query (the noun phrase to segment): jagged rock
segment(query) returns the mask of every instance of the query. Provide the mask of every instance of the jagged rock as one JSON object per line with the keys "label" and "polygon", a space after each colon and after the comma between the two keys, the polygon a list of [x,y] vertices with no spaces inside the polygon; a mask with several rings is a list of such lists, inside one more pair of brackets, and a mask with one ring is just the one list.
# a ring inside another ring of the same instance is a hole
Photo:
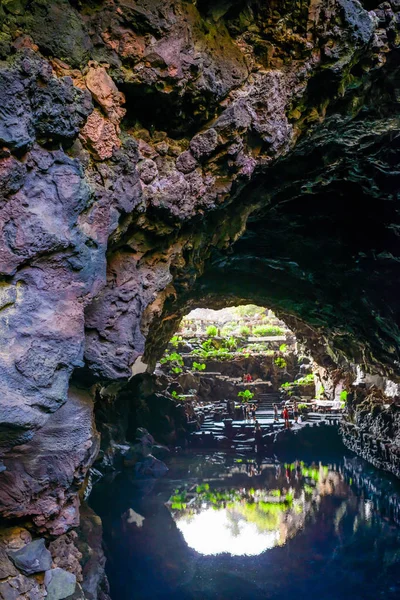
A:
{"label": "jagged rock", "polygon": [[0,597],[4,600],[19,600],[22,598],[29,598],[29,600],[43,600],[46,594],[44,586],[32,577],[26,577],[20,574],[15,577],[13,577],[5,581],[0,581]]}
{"label": "jagged rock", "polygon": [[83,558],[82,554],[78,549],[76,545],[78,535],[74,529],[73,531],[61,536],[49,543],[49,550],[51,554],[54,567],[58,567],[74,574],[77,581],[82,582],[82,568],[80,562]]}
{"label": "jagged rock", "polygon": [[60,568],[57,568],[46,571],[44,582],[47,593],[46,600],[62,600],[73,594],[75,592],[76,584],[76,577],[71,573]]}
{"label": "jagged rock", "polygon": [[8,555],[14,564],[23,574],[28,575],[45,571],[51,568],[52,559],[49,550],[46,548],[44,539],[39,539],[31,542],[17,551],[9,551]]}
{"label": "jagged rock", "polygon": [[13,564],[10,560],[5,550],[0,547],[0,580],[5,579],[9,577],[17,575],[18,573]]}
{"label": "jagged rock", "polygon": [[136,463],[135,468],[135,472],[137,476],[142,477],[161,477],[168,471],[168,467],[161,461],[156,458],[150,454],[140,461]]}
{"label": "jagged rock", "polygon": [[0,474],[0,512],[3,516],[18,518],[31,514],[37,527],[46,528],[54,535],[60,535],[79,522],[79,502],[73,487],[83,483],[87,472],[97,454],[99,446],[99,437],[95,429],[93,418],[93,405],[90,396],[80,390],[71,390],[68,402],[58,411],[54,413],[41,430],[40,436],[36,436],[28,443],[20,447],[13,453],[8,453],[5,462],[7,469]]}
{"label": "jagged rock", "polygon": [[[152,369],[181,318],[192,306],[253,302],[270,307],[285,320],[319,363],[331,370],[358,362],[372,371],[399,381],[400,343],[398,300],[399,259],[397,193],[399,7],[395,1],[369,12],[358,0],[269,3],[253,0],[246,3],[191,3],[175,0],[101,3],[89,8],[83,2],[3,2],[0,8],[0,229],[1,279],[0,340],[1,352],[0,449],[6,470],[0,473],[0,513],[7,518],[31,517],[38,527],[59,535],[78,522],[78,489],[97,453],[98,441],[93,418],[93,401],[102,415],[102,389],[117,381],[115,395],[127,407],[132,376]],[[170,398],[156,397],[148,410],[164,440],[173,441],[178,423],[186,416]],[[71,377],[82,386],[68,395]]]}

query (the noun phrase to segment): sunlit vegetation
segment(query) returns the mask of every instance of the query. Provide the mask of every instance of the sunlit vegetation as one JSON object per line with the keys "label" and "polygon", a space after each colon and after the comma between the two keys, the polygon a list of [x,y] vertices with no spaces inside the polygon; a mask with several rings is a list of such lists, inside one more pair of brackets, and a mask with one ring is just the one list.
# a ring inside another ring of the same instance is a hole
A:
{"label": "sunlit vegetation", "polygon": [[253,328],[253,335],[259,337],[278,336],[285,335],[286,331],[283,328],[275,326],[265,326],[261,325]]}
{"label": "sunlit vegetation", "polygon": [[[254,305],[248,305],[225,310],[225,318],[231,316],[232,320],[220,320],[206,325],[210,320],[210,312],[200,313],[196,316],[185,318],[178,334],[173,336],[165,353],[160,363],[169,368],[169,373],[173,375],[180,374],[184,369],[184,360],[180,353],[184,353],[186,366],[194,371],[201,371],[206,370],[206,366],[202,367],[208,360],[229,361],[238,360],[259,354],[273,357],[275,366],[284,370],[287,366],[286,359],[293,350],[293,339],[290,331],[280,326],[281,322],[271,313],[265,309]],[[288,343],[282,343],[274,346],[273,338],[279,335],[287,335]],[[251,336],[262,338],[271,336],[271,340],[262,340],[250,343]],[[186,362],[186,357],[194,357],[191,366]]]}
{"label": "sunlit vegetation", "polygon": [[206,364],[204,363],[199,363],[195,361],[194,361],[192,365],[192,369],[195,371],[204,371],[206,368]]}
{"label": "sunlit vegetation", "polygon": [[164,355],[164,357],[159,362],[164,365],[164,364],[169,366],[171,374],[179,374],[183,372],[183,368],[184,363],[183,358],[180,354],[176,352],[172,352],[172,353]]}
{"label": "sunlit vegetation", "polygon": [[239,334],[243,336],[249,336],[250,334],[250,327],[249,327],[245,325],[239,328]]}
{"label": "sunlit vegetation", "polygon": [[242,403],[243,402],[251,401],[253,398],[255,394],[250,391],[251,390],[246,389],[246,390],[238,392],[238,397],[242,399]]}
{"label": "sunlit vegetation", "polygon": [[287,364],[287,363],[285,359],[281,357],[277,357],[274,361],[274,363],[278,368],[282,369],[286,368]]}
{"label": "sunlit vegetation", "polygon": [[308,386],[306,385],[314,384],[314,375],[311,373],[308,374],[292,382],[286,382],[281,385],[282,390],[283,389],[289,389],[296,386]]}
{"label": "sunlit vegetation", "polygon": [[211,325],[207,327],[206,332],[207,336],[210,337],[214,337],[217,335],[218,331],[217,327],[213,325]]}
{"label": "sunlit vegetation", "polygon": [[184,340],[183,339],[182,336],[173,336],[170,341],[169,344],[174,348],[178,348],[180,343]]}

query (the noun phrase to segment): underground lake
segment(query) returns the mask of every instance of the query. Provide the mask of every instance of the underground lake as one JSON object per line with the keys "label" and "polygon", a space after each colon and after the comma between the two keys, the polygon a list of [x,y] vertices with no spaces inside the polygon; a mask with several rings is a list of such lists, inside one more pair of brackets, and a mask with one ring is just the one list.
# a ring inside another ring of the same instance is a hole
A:
{"label": "underground lake", "polygon": [[126,472],[106,479],[95,487],[89,502],[102,519],[107,560],[107,572],[111,587],[111,596],[120,600],[195,600],[256,599],[322,598],[326,600],[396,600],[400,594],[400,485],[398,481],[381,473],[351,453],[344,451],[329,457],[281,462],[271,459],[215,453],[182,454],[170,456],[166,461],[170,471],[161,479],[139,479]]}

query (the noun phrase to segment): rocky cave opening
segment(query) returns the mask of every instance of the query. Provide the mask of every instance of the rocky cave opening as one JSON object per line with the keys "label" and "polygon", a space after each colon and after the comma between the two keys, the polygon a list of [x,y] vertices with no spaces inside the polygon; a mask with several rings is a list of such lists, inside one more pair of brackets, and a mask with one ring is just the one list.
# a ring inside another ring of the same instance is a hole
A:
{"label": "rocky cave opening", "polygon": [[[162,0],[4,0],[0,5],[0,569],[1,600],[109,600],[154,599],[279,598],[301,593],[338,600],[394,600],[399,594],[399,493],[394,476],[400,477],[399,140],[400,3],[351,0],[220,1]],[[220,309],[248,305],[270,308],[304,347],[304,361],[292,349],[290,336],[255,354],[246,332],[235,347],[224,334],[179,340],[179,323],[192,309]],[[340,418],[314,410],[322,402],[339,404]],[[259,426],[243,408],[259,399]],[[289,428],[280,417],[287,401],[291,411]],[[352,561],[360,549],[373,548],[361,563]],[[307,406],[297,423],[294,401]],[[270,398],[257,379],[272,382]],[[283,558],[286,548],[295,559]]]}

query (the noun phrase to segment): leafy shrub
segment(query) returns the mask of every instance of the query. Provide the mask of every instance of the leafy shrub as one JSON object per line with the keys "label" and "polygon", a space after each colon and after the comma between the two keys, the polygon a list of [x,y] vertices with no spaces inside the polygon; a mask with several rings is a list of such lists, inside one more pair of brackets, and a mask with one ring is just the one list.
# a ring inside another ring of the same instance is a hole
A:
{"label": "leafy shrub", "polygon": [[214,342],[210,339],[203,342],[202,341],[201,348],[205,351],[209,351],[213,349],[214,348],[213,343]]}
{"label": "leafy shrub", "polygon": [[277,367],[282,369],[286,368],[287,364],[286,360],[281,357],[277,357],[274,361],[274,363]]}
{"label": "leafy shrub", "polygon": [[217,335],[218,331],[216,326],[212,325],[211,325],[207,327],[206,332],[207,336],[210,337],[214,337]]}
{"label": "leafy shrub", "polygon": [[171,373],[175,374],[179,374],[182,373],[183,369],[180,367],[172,367],[171,369]]}
{"label": "leafy shrub", "polygon": [[[248,344],[246,348],[247,351],[263,353],[268,354],[269,350],[267,350],[265,345],[261,343],[251,343],[253,344]],[[273,355],[273,350],[272,353]]]}
{"label": "leafy shrub", "polygon": [[298,404],[298,410],[303,413],[306,412],[307,412],[308,409],[307,404],[303,403],[299,403],[301,404]]}
{"label": "leafy shrub", "polygon": [[206,364],[204,363],[199,363],[195,361],[194,360],[192,367],[193,370],[198,371],[204,371],[206,368]]}
{"label": "leafy shrub", "polygon": [[340,394],[340,400],[345,403],[347,402],[348,392],[345,390],[343,390]]}
{"label": "leafy shrub", "polygon": [[243,336],[247,336],[250,335],[250,328],[248,326],[244,325],[239,328],[239,334]]}
{"label": "leafy shrub", "polygon": [[183,401],[184,399],[184,397],[183,396],[179,394],[174,390],[171,394],[173,398],[179,401]]}
{"label": "leafy shrub", "polygon": [[254,327],[253,332],[254,335],[259,337],[272,336],[278,336],[286,334],[285,330],[279,327],[275,326],[269,326],[259,325],[261,326]]}
{"label": "leafy shrub", "polygon": [[201,348],[193,351],[190,355],[205,359],[210,359],[214,358],[220,360],[228,360],[232,359],[233,354],[223,348],[217,349],[213,349],[208,351]]}
{"label": "leafy shrub", "polygon": [[237,349],[237,343],[236,339],[232,336],[228,337],[230,338],[224,338],[222,341],[222,346],[232,351]]}
{"label": "leafy shrub", "polygon": [[279,348],[279,351],[283,353],[285,353],[286,352],[288,347],[287,344],[281,344]]}
{"label": "leafy shrub", "polygon": [[254,392],[253,394],[250,390],[246,389],[247,390],[241,391],[238,394],[239,399],[240,398],[242,398],[242,402],[251,401],[254,396]]}
{"label": "leafy shrub", "polygon": [[297,385],[306,385],[314,383],[314,377],[312,373],[310,373],[294,381],[293,383]]}
{"label": "leafy shrub", "polygon": [[162,364],[171,363],[176,363],[183,366],[184,362],[182,357],[179,353],[175,352],[171,352],[173,353],[167,354],[160,360],[161,365]]}
{"label": "leafy shrub", "polygon": [[255,305],[249,304],[251,305],[243,305],[239,306],[234,309],[236,314],[240,317],[252,317],[262,314],[265,309],[261,307],[259,307]]}
{"label": "leafy shrub", "polygon": [[173,348],[177,348],[178,347],[180,342],[182,342],[182,336],[173,336],[170,341],[169,343],[171,344]]}

